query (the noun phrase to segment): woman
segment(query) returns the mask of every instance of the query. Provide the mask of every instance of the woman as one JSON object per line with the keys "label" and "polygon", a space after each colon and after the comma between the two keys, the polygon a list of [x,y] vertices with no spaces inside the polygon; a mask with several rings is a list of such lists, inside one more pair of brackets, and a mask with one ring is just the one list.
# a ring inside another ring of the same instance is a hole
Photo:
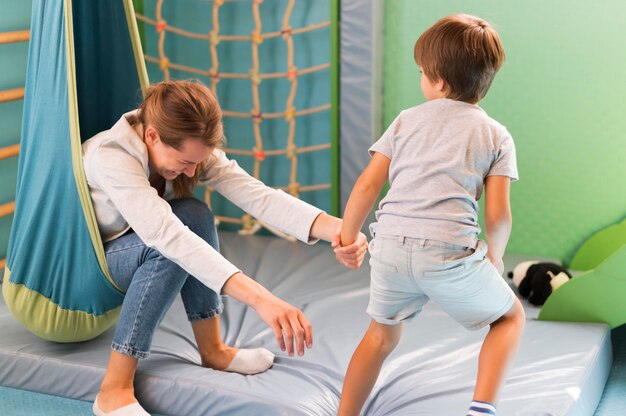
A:
{"label": "woman", "polygon": [[210,187],[262,221],[305,242],[312,243],[319,239],[333,242],[337,259],[349,268],[359,268],[367,248],[364,234],[350,247],[338,247],[340,220],[283,192],[268,187],[246,173],[220,149],[223,140],[222,117],[218,102],[209,89],[199,83],[186,81],[166,81],[151,86],[140,108],[126,114],[109,130],[100,133],[83,144],[83,156],[86,175],[112,278],[126,293],[113,341],[109,364],[94,406],[95,415],[105,415],[116,410],[125,415],[146,415],[134,396],[133,382],[138,359],[148,357],[153,334],[178,293],[180,293],[200,351],[202,366],[250,375],[267,370],[273,363],[274,354],[264,349],[243,350],[224,345],[220,337],[219,316],[223,308],[220,294],[226,294],[252,307],[273,330],[281,350],[302,355],[312,344],[311,324],[301,311],[278,298],[239,270],[220,255],[213,217],[206,205],[190,197],[192,189],[198,184]]}

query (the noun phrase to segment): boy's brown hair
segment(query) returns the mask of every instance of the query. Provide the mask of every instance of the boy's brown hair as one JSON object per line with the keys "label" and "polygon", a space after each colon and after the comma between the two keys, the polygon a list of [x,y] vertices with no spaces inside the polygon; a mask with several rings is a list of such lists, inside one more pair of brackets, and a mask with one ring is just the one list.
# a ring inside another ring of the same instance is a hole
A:
{"label": "boy's brown hair", "polygon": [[505,61],[505,53],[497,33],[489,23],[482,19],[474,16],[462,14],[457,14],[443,17],[422,34],[417,41],[414,48],[414,58],[426,76],[432,81],[444,80],[446,87],[446,94],[447,98],[473,103],[480,101],[486,94],[498,70]]}

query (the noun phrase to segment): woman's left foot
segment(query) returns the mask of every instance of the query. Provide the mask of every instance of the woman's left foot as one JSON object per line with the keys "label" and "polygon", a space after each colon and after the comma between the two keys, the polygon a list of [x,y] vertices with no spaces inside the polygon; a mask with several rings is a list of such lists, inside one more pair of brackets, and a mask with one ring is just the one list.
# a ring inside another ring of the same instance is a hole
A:
{"label": "woman's left foot", "polygon": [[92,409],[95,416],[150,416],[141,406],[138,402],[135,402],[116,409],[109,412],[105,412],[101,409],[99,401],[99,394],[98,394],[93,404]]}
{"label": "woman's left foot", "polygon": [[250,349],[240,349],[229,347],[225,347],[217,353],[213,353],[210,357],[202,357],[202,364],[204,367],[211,368],[222,371],[233,372],[246,375],[250,375],[263,372],[270,368],[273,364],[274,354],[266,349],[262,348]]}

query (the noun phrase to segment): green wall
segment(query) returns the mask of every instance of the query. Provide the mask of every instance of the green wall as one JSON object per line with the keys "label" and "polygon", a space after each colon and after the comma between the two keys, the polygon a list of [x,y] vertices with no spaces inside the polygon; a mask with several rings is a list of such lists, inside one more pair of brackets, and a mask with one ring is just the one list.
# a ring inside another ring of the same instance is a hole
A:
{"label": "green wall", "polygon": [[626,3],[621,0],[605,0],[597,3],[577,0],[527,0],[523,2],[508,0],[487,0],[476,2],[454,0],[394,0],[385,2],[384,77],[384,122],[386,127],[401,110],[424,101],[419,88],[419,74],[413,59],[413,44],[423,31],[441,17],[454,13],[474,14],[489,20],[499,32],[507,54],[507,61],[481,105],[491,116],[507,126],[515,139],[521,180],[512,185],[513,232],[508,252],[556,257],[569,261],[578,247],[595,231],[621,220],[626,216],[626,57]]}
{"label": "green wall", "polygon": [[[24,86],[28,46],[27,42],[0,45],[0,90],[8,90]],[[0,103],[0,148],[18,143],[20,138],[22,117],[22,100]],[[0,16],[0,32],[16,31],[30,29],[31,1],[17,0],[3,0]],[[17,169],[17,156],[8,159],[0,160],[0,205],[13,201],[15,196],[15,185]],[[5,259],[11,223],[12,216],[0,217],[0,259]]]}

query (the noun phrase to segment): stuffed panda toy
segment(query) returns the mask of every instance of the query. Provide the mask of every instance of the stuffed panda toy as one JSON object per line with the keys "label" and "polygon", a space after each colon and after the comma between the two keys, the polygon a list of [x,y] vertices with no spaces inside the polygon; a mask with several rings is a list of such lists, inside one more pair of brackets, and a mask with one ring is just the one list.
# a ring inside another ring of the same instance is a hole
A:
{"label": "stuffed panda toy", "polygon": [[532,305],[543,305],[551,293],[562,285],[570,280],[572,276],[566,269],[554,263],[531,261],[519,263],[513,271],[508,273],[509,278],[512,278],[514,284],[518,289],[520,295],[528,300]]}

